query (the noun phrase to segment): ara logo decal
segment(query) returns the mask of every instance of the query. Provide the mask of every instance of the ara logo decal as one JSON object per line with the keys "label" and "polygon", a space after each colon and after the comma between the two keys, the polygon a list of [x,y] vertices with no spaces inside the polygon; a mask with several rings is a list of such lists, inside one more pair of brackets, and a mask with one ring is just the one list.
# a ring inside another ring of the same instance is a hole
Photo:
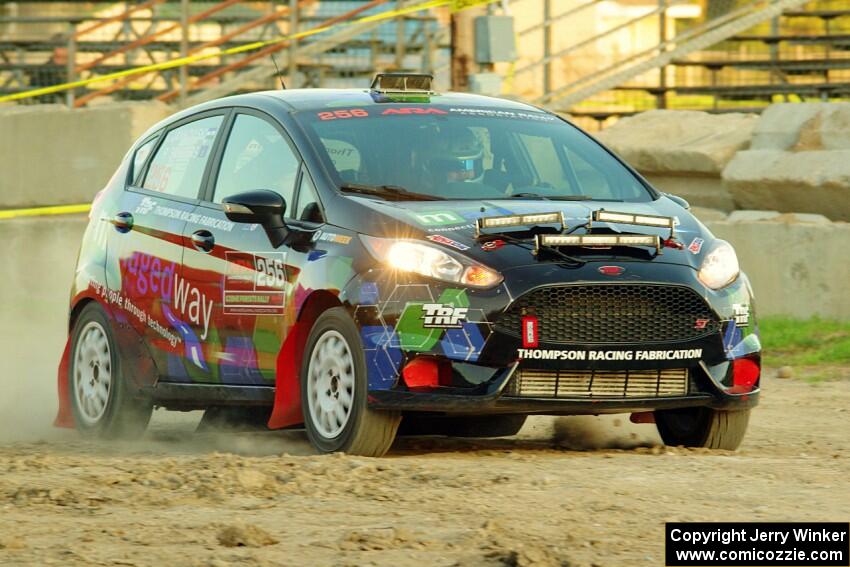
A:
{"label": "ara logo decal", "polygon": [[423,327],[428,328],[462,328],[462,323],[466,321],[468,309],[467,307],[455,307],[451,305],[439,304],[426,304],[422,304],[422,313]]}
{"label": "ara logo decal", "polygon": [[741,327],[745,327],[749,325],[750,310],[748,304],[733,304],[734,319],[736,326]]}
{"label": "ara logo decal", "polygon": [[505,241],[501,239],[494,240],[488,241],[481,245],[482,250],[487,251],[491,251],[499,249],[505,245]]}
{"label": "ara logo decal", "polygon": [[427,235],[426,237],[429,241],[449,246],[458,250],[463,251],[468,250],[470,247],[447,237],[442,235]]}
{"label": "ara logo decal", "polygon": [[388,108],[382,112],[382,115],[445,115],[449,113],[445,111],[437,108],[411,107],[403,107],[401,108]]}
{"label": "ara logo decal", "polygon": [[459,224],[467,222],[466,220],[455,213],[450,211],[432,211],[434,212],[412,213],[413,215],[419,223],[426,226]]}
{"label": "ara logo decal", "polygon": [[524,348],[536,348],[539,344],[539,324],[537,316],[526,316],[522,318],[522,339]]}
{"label": "ara logo decal", "polygon": [[693,254],[699,254],[705,241],[701,238],[694,238],[688,247],[688,250]]}

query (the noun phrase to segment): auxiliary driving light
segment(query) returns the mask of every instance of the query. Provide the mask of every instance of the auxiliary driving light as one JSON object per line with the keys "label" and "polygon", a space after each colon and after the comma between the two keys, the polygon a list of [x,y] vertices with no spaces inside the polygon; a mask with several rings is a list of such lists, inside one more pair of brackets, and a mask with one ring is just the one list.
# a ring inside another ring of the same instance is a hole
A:
{"label": "auxiliary driving light", "polygon": [[675,219],[671,217],[651,215],[624,213],[597,210],[592,212],[592,220],[595,222],[605,222],[646,226],[674,229]]}
{"label": "auxiliary driving light", "polygon": [[537,249],[548,247],[573,247],[606,248],[617,246],[642,246],[651,247],[660,252],[661,240],[659,236],[651,235],[537,235]]}
{"label": "auxiliary driving light", "polygon": [[480,231],[486,229],[492,229],[521,226],[531,226],[547,224],[559,224],[563,231],[566,227],[563,212],[553,212],[549,213],[542,213],[518,215],[512,215],[492,217],[484,217],[477,219],[476,226],[476,236],[480,235]]}

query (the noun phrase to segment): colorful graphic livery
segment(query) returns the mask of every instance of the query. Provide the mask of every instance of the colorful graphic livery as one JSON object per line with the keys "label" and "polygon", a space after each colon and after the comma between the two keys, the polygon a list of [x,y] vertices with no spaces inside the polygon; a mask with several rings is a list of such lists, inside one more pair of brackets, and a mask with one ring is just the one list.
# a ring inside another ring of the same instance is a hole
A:
{"label": "colorful graphic livery", "polygon": [[69,338],[59,370],[60,411],[56,423],[99,436],[137,435],[144,431],[153,408],[207,411],[205,420],[245,419],[274,429],[302,425],[317,450],[382,456],[398,433],[479,436],[513,435],[528,415],[630,413],[635,421],[655,423],[667,444],[732,449],[740,444],[759,392],[760,348],[752,291],[730,245],[714,237],[680,198],[659,192],[597,142],[556,115],[519,103],[472,95],[431,92],[428,76],[379,75],[371,89],[274,91],[226,98],[188,109],[151,128],[131,149],[109,183],[95,198],[79,256],[70,305]]}

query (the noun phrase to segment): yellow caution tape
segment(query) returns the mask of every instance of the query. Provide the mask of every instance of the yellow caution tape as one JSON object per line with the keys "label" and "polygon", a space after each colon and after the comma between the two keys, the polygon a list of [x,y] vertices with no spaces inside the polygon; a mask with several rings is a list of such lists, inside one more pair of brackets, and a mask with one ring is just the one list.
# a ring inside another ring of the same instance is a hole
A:
{"label": "yellow caution tape", "polygon": [[450,6],[452,11],[456,12],[493,3],[501,0],[430,0],[413,5],[327,26],[322,26],[296,33],[268,40],[260,41],[210,53],[200,54],[173,59],[169,61],[141,66],[126,70],[51,86],[0,96],[0,103],[36,97],[65,91],[105,81],[110,81],[138,74],[175,68],[191,64],[199,61],[256,50],[272,45],[300,39],[325,32],[338,27],[381,21],[412,13],[439,7]]}
{"label": "yellow caution tape", "polygon": [[78,214],[90,212],[91,204],[79,204],[75,205],[52,206],[22,209],[8,210],[0,210],[0,220],[22,217],[71,214]]}

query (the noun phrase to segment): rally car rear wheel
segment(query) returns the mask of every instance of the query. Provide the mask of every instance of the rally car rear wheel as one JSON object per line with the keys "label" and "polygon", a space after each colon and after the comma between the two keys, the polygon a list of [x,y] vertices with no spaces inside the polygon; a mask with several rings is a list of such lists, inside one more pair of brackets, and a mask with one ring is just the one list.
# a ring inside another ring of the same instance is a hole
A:
{"label": "rally car rear wheel", "polygon": [[87,435],[105,437],[133,437],[141,435],[146,428],[152,414],[152,406],[149,401],[136,398],[131,393],[122,372],[122,364],[108,319],[102,308],[97,303],[91,303],[84,308],[74,326],[72,336],[72,355],[68,378],[71,401],[77,429]]}
{"label": "rally car rear wheel", "polygon": [[655,415],[656,425],[664,443],[671,446],[702,447],[713,449],[736,450],[743,440],[748,425],[750,410],[732,411],[715,410],[708,408],[684,408],[672,410],[656,411]]}
{"label": "rally car rear wheel", "polygon": [[389,449],[394,440],[401,417],[400,413],[370,410],[367,405],[367,380],[364,353],[356,326],[344,308],[333,308],[322,314],[315,322],[308,338],[301,369],[301,392],[306,432],[312,444],[321,452],[343,452],[366,456],[381,456]]}

